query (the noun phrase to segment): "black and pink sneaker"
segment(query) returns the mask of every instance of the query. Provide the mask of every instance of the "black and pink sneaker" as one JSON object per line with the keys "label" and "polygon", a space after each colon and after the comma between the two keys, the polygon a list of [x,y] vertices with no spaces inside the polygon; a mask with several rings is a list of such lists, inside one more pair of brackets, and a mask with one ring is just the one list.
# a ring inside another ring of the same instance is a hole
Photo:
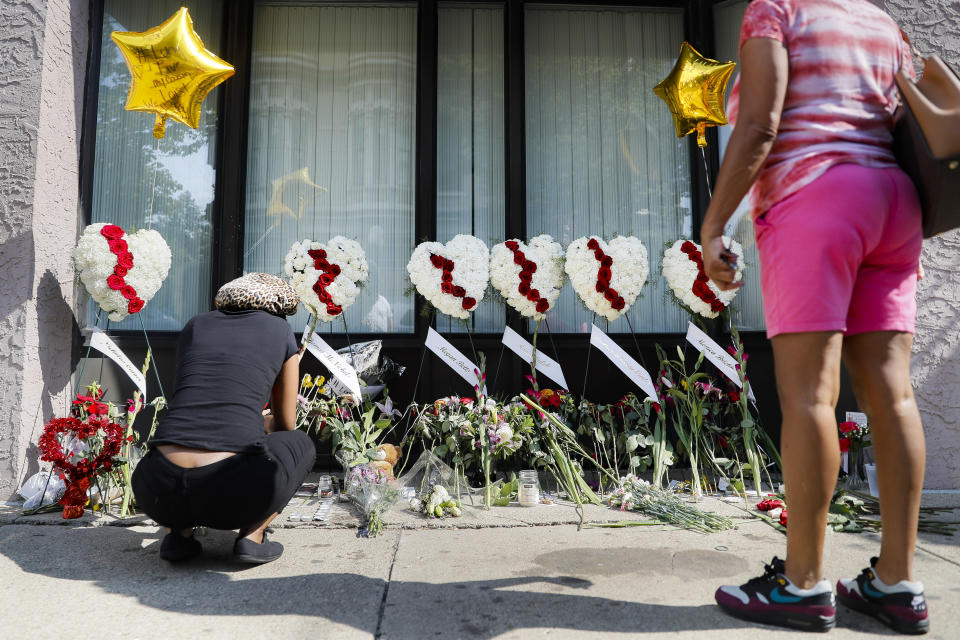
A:
{"label": "black and pink sneaker", "polygon": [[715,598],[719,606],[726,612],[735,617],[750,621],[811,631],[827,631],[834,627],[836,610],[834,594],[828,581],[822,580],[810,589],[801,589],[792,584],[784,574],[785,568],[784,561],[774,557],[771,563],[766,565],[764,574],[740,586],[722,586],[716,591]]}
{"label": "black and pink sneaker", "polygon": [[841,579],[837,584],[837,591],[840,602],[850,608],[872,616],[898,632],[906,634],[923,634],[929,631],[929,617],[922,583],[901,581],[891,586],[879,580],[873,570],[878,558],[873,557],[870,562],[871,566],[863,570],[860,575],[853,579]]}

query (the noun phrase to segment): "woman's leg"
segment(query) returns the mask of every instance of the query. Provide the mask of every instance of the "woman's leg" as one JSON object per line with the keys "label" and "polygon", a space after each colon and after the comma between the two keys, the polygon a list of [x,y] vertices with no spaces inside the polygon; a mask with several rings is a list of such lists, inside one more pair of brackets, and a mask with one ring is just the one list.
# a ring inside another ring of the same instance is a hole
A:
{"label": "woman's leg", "polygon": [[261,523],[241,528],[238,533],[238,538],[246,538],[258,544],[262,544],[264,532],[272,521],[278,514],[276,512],[268,516],[268,517]]}
{"label": "woman's leg", "polygon": [[925,465],[925,439],[909,376],[912,333],[878,331],[847,336],[843,348],[844,361],[851,375],[859,405],[868,415],[877,467],[877,476],[883,525],[880,557],[874,569],[881,581],[891,585],[903,580],[912,581],[912,567]]}
{"label": "woman's leg", "polygon": [[786,576],[799,588],[810,588],[823,578],[822,553],[829,504],[835,489],[840,461],[835,408],[838,399],[843,335],[839,332],[782,333],[772,338],[778,392],[782,411],[781,450],[789,520],[787,532]]}

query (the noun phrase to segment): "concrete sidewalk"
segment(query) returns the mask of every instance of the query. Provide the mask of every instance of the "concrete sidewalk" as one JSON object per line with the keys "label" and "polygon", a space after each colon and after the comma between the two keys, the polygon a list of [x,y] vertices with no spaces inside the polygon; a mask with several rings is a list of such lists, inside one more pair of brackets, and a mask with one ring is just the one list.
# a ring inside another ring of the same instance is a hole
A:
{"label": "concrete sidewalk", "polygon": [[[577,532],[575,511],[569,505],[467,509],[464,518],[432,522],[396,510],[387,515],[387,529],[375,540],[356,537],[357,515],[348,505],[336,505],[327,524],[290,522],[289,513],[309,512],[314,506],[295,500],[278,521],[274,538],[287,546],[282,559],[260,567],[241,567],[231,563],[232,533],[211,530],[202,539],[204,556],[183,566],[170,566],[156,555],[162,532],[139,517],[123,522],[109,516],[86,516],[82,522],[65,523],[56,514],[25,518],[10,509],[0,510],[0,615],[3,638],[375,638],[392,639],[451,638],[721,638],[810,637],[801,633],[751,625],[723,615],[712,601],[718,584],[742,582],[762,572],[763,562],[784,551],[784,535],[730,505],[708,497],[702,506],[735,517],[738,529],[706,535],[655,525],[619,529],[587,528]],[[916,559],[917,574],[926,584],[932,618],[931,638],[960,638],[960,537],[922,536]],[[829,579],[856,575],[879,546],[876,534],[828,534],[826,558]],[[894,634],[878,623],[840,607],[835,638]],[[639,516],[588,506],[587,520],[609,522]]]}

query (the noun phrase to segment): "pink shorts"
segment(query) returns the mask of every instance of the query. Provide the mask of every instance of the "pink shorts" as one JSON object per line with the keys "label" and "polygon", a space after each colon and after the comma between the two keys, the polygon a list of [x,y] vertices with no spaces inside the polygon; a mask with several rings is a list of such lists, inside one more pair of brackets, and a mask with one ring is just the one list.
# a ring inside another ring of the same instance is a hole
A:
{"label": "pink shorts", "polygon": [[839,331],[847,335],[875,331],[914,332],[918,264],[922,242],[921,213],[915,189],[909,178],[898,168],[871,168],[853,164],[836,164],[815,181],[780,202],[753,221],[761,266],[761,281],[768,338],[783,333]]}

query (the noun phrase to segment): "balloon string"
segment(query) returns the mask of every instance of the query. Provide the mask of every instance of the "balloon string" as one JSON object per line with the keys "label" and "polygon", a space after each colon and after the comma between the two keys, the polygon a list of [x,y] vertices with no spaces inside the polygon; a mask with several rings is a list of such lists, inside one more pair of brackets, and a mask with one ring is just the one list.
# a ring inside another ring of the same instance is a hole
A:
{"label": "balloon string", "polygon": [[147,218],[148,229],[152,229],[152,218],[156,189],[156,185],[159,162],[159,147],[160,139],[155,137],[155,145],[153,157],[154,170],[153,171],[152,186],[150,196],[150,201]]}
{"label": "balloon string", "polygon": [[710,181],[710,175],[709,171],[704,147],[699,147],[704,166],[706,179],[706,185],[710,199],[712,199],[712,189]]}

